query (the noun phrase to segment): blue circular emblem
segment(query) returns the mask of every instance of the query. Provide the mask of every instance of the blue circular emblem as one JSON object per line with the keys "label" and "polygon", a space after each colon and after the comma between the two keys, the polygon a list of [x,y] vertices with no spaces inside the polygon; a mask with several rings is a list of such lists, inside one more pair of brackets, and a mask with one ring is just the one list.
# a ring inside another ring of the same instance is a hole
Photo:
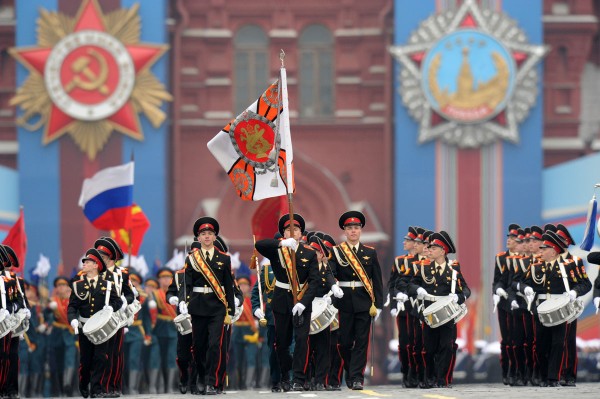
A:
{"label": "blue circular emblem", "polygon": [[492,36],[477,30],[469,29],[462,29],[449,34],[441,39],[426,53],[422,66],[422,87],[427,99],[433,108],[444,118],[462,123],[477,123],[489,120],[505,109],[514,89],[516,70],[514,59],[502,43]]}

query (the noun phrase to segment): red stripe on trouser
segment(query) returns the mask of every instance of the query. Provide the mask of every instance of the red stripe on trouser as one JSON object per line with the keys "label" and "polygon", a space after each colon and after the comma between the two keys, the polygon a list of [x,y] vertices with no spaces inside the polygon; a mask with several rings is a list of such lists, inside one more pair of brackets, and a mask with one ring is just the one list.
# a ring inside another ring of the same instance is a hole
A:
{"label": "red stripe on trouser", "polygon": [[305,375],[306,377],[306,371],[308,367],[309,361],[310,355],[309,357],[310,351],[310,342],[309,337],[311,336],[307,336],[306,342],[307,348],[306,352],[305,365],[303,369]]}
{"label": "red stripe on trouser", "polygon": [[221,334],[219,342],[219,359],[217,367],[215,373],[215,381],[217,385],[219,382],[219,372],[221,365],[222,361],[221,363],[222,355],[221,357],[222,351],[222,346],[224,331],[225,327],[223,325],[221,332]]}
{"label": "red stripe on trouser", "polygon": [[338,355],[341,360],[339,369],[337,375],[338,381],[342,382],[341,381],[343,371],[344,361],[344,360],[341,354],[340,349],[340,345],[338,344],[337,343],[336,347],[338,354]]}
{"label": "red stripe on trouser", "polygon": [[122,377],[124,366],[124,354],[122,348],[123,348],[124,336],[124,331],[120,334],[118,354],[117,372],[116,377],[114,383],[115,387],[120,391],[122,387]]}
{"label": "red stripe on trouser", "polygon": [[453,352],[449,366],[449,367],[445,376],[445,385],[447,385],[450,383],[449,381],[454,368],[456,357],[455,353],[454,352],[454,345],[453,347]]}

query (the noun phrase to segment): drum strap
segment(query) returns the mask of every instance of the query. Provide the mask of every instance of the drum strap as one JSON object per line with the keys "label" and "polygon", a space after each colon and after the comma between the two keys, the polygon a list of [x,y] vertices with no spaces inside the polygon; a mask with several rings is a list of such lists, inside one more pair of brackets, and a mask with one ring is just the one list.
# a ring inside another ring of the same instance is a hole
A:
{"label": "drum strap", "polygon": [[373,287],[369,278],[356,254],[351,250],[349,244],[346,242],[344,242],[339,245],[349,263],[356,274],[360,279],[370,296],[373,303],[375,302]]}
{"label": "drum strap", "polygon": [[566,292],[569,292],[570,290],[569,284],[567,279],[567,275],[564,266],[565,265],[561,262],[558,263],[562,277]]}
{"label": "drum strap", "polygon": [[[111,282],[109,281],[107,281],[107,289],[105,297],[105,306],[108,306],[109,304],[110,294],[112,286]],[[100,281],[99,282],[100,284]]]}
{"label": "drum strap", "polygon": [[457,271],[454,269],[452,269],[452,276],[451,289],[451,293],[454,294],[455,294],[456,285],[457,277]]}
{"label": "drum strap", "polygon": [[201,255],[200,251],[194,251],[189,257],[191,261],[193,268],[198,272],[202,274],[206,281],[208,281],[217,297],[224,305],[227,310],[228,306],[227,301],[224,289],[210,267],[206,263]]}

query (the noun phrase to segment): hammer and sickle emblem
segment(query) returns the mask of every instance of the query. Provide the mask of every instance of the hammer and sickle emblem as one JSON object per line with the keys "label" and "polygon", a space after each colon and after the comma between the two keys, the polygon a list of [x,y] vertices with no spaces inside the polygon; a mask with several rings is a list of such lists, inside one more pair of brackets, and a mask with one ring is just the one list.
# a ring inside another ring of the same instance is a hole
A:
{"label": "hammer and sickle emblem", "polygon": [[[109,71],[107,63],[104,57],[99,52],[94,49],[87,49],[88,56],[81,56],[76,59],[71,66],[71,69],[75,74],[72,80],[67,84],[65,88],[68,93],[77,87],[89,91],[93,91],[98,90],[101,94],[106,95],[108,94],[109,90],[105,83],[106,83]],[[90,67],[90,63],[92,58],[96,59],[99,65],[99,71],[97,75]]]}

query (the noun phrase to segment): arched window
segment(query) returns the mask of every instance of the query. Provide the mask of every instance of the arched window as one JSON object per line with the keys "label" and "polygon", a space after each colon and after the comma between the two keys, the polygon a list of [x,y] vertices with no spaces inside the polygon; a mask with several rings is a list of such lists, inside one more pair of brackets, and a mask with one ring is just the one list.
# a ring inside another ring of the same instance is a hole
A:
{"label": "arched window", "polygon": [[235,77],[234,104],[236,115],[243,111],[246,107],[255,101],[258,97],[268,87],[268,75],[269,71],[268,64],[268,39],[265,33],[259,26],[253,25],[245,25],[236,34],[234,39],[235,61]]}
{"label": "arched window", "polygon": [[299,39],[299,63],[300,67],[299,74],[300,116],[304,118],[315,118],[332,116],[334,112],[334,102],[333,93],[334,85],[333,62],[333,37],[329,29],[321,25],[311,25],[303,30]]}

